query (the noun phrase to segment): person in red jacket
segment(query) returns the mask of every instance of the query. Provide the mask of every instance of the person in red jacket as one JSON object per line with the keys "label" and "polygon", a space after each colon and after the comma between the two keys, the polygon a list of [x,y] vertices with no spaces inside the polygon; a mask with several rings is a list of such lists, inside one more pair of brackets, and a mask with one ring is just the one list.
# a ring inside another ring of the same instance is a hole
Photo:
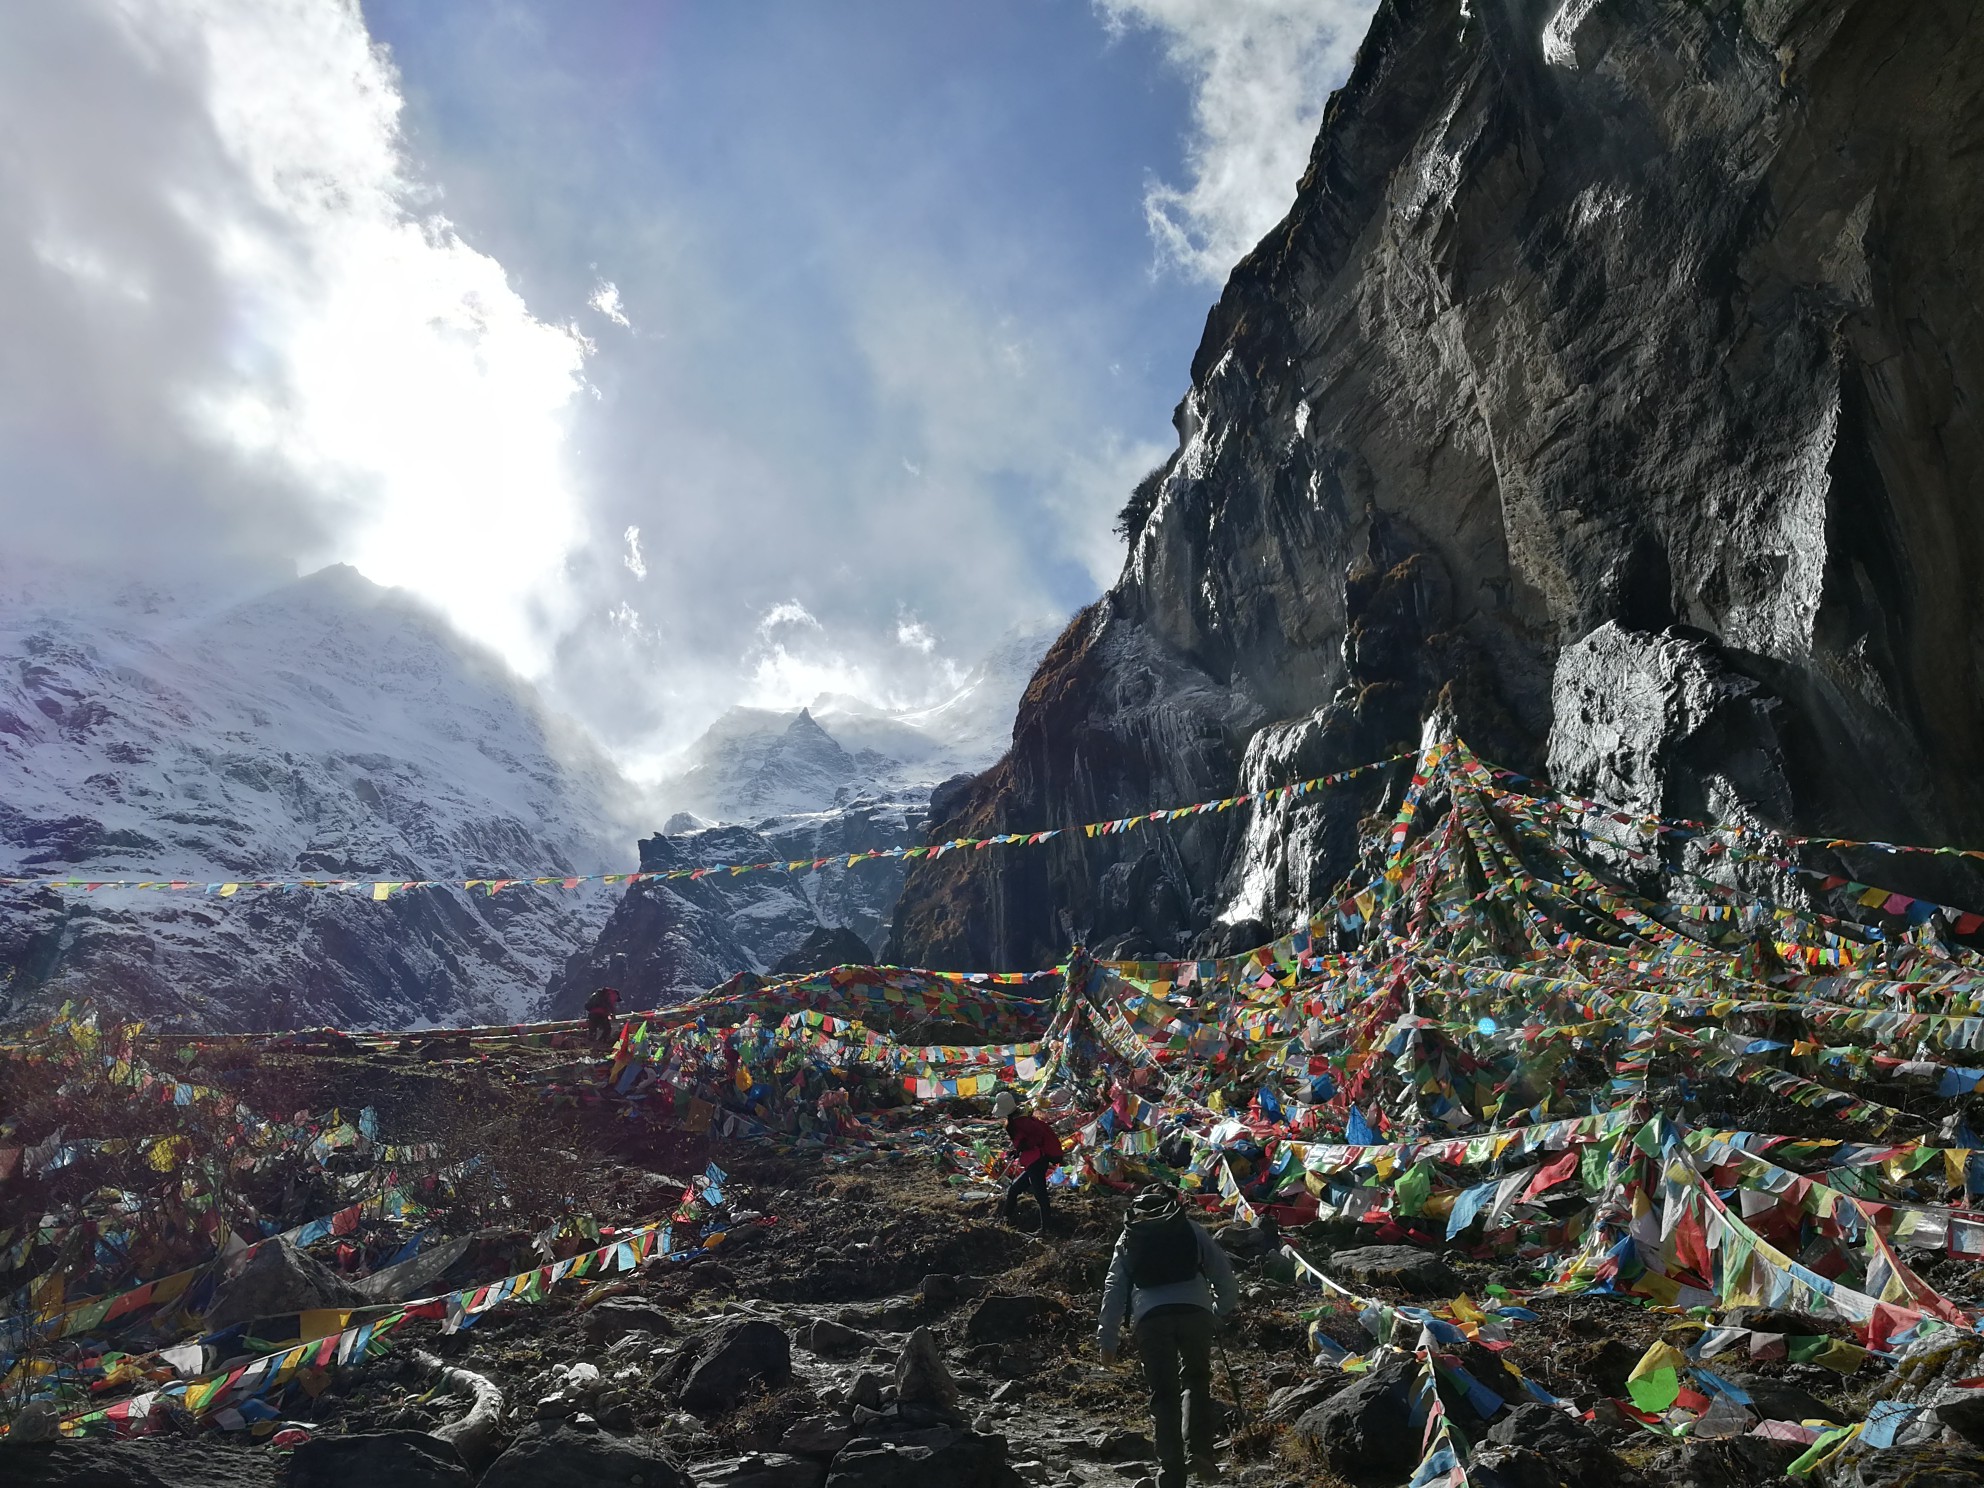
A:
{"label": "person in red jacket", "polygon": [[1042,1233],[1046,1230],[1049,1216],[1047,1173],[1060,1161],[1064,1150],[1061,1138],[1047,1122],[1030,1113],[1021,1111],[1012,1093],[1001,1091],[994,1100],[993,1115],[1004,1118],[1021,1172],[1006,1191],[1003,1212],[1007,1224],[1017,1223],[1017,1206],[1023,1193],[1031,1190],[1039,1206]]}
{"label": "person in red jacket", "polygon": [[592,1042],[599,1044],[611,1044],[615,1036],[614,1016],[621,999],[621,991],[612,987],[601,987],[587,998],[585,1006],[588,1022],[588,1033]]}

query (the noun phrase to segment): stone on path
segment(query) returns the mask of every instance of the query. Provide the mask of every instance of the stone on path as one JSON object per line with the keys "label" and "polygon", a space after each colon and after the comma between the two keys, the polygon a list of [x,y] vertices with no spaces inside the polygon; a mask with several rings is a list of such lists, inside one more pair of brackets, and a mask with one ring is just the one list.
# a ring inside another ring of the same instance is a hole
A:
{"label": "stone on path", "polygon": [[1030,1295],[995,1294],[984,1298],[971,1313],[966,1325],[966,1339],[975,1344],[1006,1342],[1030,1336],[1057,1322],[1067,1309],[1053,1298]]}
{"label": "stone on path", "polygon": [[1376,1245],[1343,1250],[1333,1254],[1323,1268],[1335,1278],[1367,1286],[1381,1286],[1421,1297],[1452,1297],[1460,1288],[1459,1279],[1443,1259],[1435,1254],[1402,1245]]}
{"label": "stone on path", "polygon": [[697,1415],[710,1416],[735,1408],[751,1385],[760,1383],[775,1388],[792,1379],[789,1338],[777,1325],[756,1319],[724,1324],[701,1340],[697,1360],[680,1394],[680,1405]]}
{"label": "stone on path", "polygon": [[689,1475],[653,1440],[621,1438],[597,1431],[579,1431],[563,1425],[531,1425],[481,1478],[478,1488],[693,1488]]}
{"label": "stone on path", "polygon": [[897,1361],[895,1379],[897,1403],[901,1405],[927,1405],[945,1412],[956,1413],[960,1397],[957,1384],[946,1367],[934,1337],[928,1328],[920,1326],[910,1334]]}
{"label": "stone on path", "polygon": [[290,1455],[286,1488],[472,1488],[474,1477],[452,1445],[422,1431],[392,1431],[339,1437],[317,1437],[295,1448]]}

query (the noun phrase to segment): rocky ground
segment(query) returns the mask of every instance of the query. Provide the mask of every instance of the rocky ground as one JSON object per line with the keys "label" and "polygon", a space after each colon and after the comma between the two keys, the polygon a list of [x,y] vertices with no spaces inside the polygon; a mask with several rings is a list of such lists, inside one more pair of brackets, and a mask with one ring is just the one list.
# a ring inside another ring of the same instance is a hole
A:
{"label": "rocky ground", "polygon": [[[1062,1193],[1047,1233],[1002,1224],[993,1187],[952,1172],[912,1144],[819,1156],[758,1145],[632,1135],[623,1123],[543,1112],[537,1144],[566,1190],[598,1215],[651,1216],[711,1157],[728,1171],[732,1212],[766,1216],[691,1265],[652,1261],[635,1276],[563,1283],[541,1304],[506,1303],[452,1336],[432,1322],[408,1326],[384,1359],[305,1374],[279,1401],[284,1430],[260,1438],[215,1432],[0,1447],[0,1478],[21,1485],[378,1483],[396,1485],[613,1483],[741,1488],[850,1488],[868,1484],[1132,1485],[1154,1472],[1140,1377],[1134,1363],[1104,1368],[1093,1347],[1094,1316],[1124,1201],[1109,1191]],[[1533,1401],[1489,1349],[1468,1345],[1461,1363],[1507,1404],[1484,1421],[1457,1407],[1454,1423],[1479,1444],[1469,1481],[1520,1485],[1670,1482],[1716,1487],[1777,1481],[1803,1447],[1754,1439],[1677,1444],[1633,1424],[1607,1402],[1625,1396],[1627,1372],[1656,1338],[1686,1344],[1701,1324],[1620,1297],[1529,1298],[1536,1320],[1519,1324],[1501,1358],[1534,1383],[1591,1413],[1587,1425]],[[1249,1225],[1221,1231],[1242,1280],[1244,1307],[1226,1330],[1214,1374],[1227,1409],[1225,1477],[1236,1484],[1395,1485],[1410,1477],[1422,1446],[1408,1414],[1414,1367],[1409,1355],[1357,1376],[1311,1363],[1308,1322],[1356,1350],[1371,1347],[1352,1308],[1334,1309]],[[468,1101],[501,1160],[513,1162],[491,1094],[530,1069],[532,1055],[439,1062],[417,1050],[363,1057],[257,1061],[241,1083],[318,1100],[367,1092],[389,1120]],[[1288,1237],[1303,1255],[1373,1298],[1520,1297],[1539,1277],[1521,1263],[1372,1248],[1345,1228],[1313,1226]],[[1735,1374],[1768,1416],[1855,1421],[1894,1378],[1884,1367],[1848,1374],[1778,1360]],[[1756,1314],[1741,1320],[1765,1332],[1839,1333],[1824,1320]],[[448,1369],[467,1371],[501,1394],[466,1433],[475,1387]],[[1930,1450],[1984,1473],[1984,1460],[1946,1446]],[[946,1113],[953,1124],[975,1119],[962,1101]]]}

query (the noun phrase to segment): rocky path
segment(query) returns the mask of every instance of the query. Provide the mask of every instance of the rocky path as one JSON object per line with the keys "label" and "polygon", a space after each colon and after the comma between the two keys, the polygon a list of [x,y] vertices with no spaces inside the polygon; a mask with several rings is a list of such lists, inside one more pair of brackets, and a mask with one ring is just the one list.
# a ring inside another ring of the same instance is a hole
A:
{"label": "rocky path", "polygon": [[[840,1163],[742,1148],[721,1152],[737,1203],[776,1216],[703,1261],[591,1285],[566,1285],[541,1305],[505,1305],[453,1336],[423,1324],[381,1361],[322,1372],[286,1414],[310,1439],[289,1449],[223,1437],[4,1447],[4,1479],[17,1485],[439,1485],[638,1484],[642,1488],[859,1488],[925,1484],[1128,1488],[1154,1472],[1138,1370],[1102,1367],[1093,1350],[1094,1313],[1122,1202],[1106,1192],[1064,1195],[1045,1238],[1000,1224],[990,1191],[948,1185],[928,1157],[871,1155]],[[1462,1363],[1492,1391],[1486,1416],[1458,1423],[1478,1442],[1471,1483],[1627,1485],[1659,1479],[1711,1488],[1778,1481],[1797,1448],[1752,1439],[1667,1446],[1601,1404],[1624,1394],[1631,1366],[1672,1320],[1617,1298],[1539,1299],[1506,1359],[1526,1377],[1596,1413],[1591,1427],[1533,1401],[1489,1351],[1470,1346]],[[1352,1375],[1311,1365],[1304,1313],[1320,1300],[1244,1230],[1229,1230],[1246,1302],[1224,1342],[1218,1389],[1231,1402],[1225,1480],[1238,1484],[1402,1484],[1420,1459],[1420,1435],[1410,1422],[1410,1358]],[[1305,1253],[1393,1301],[1522,1280],[1456,1257],[1337,1250],[1323,1230],[1295,1237]],[[1862,1408],[1854,1376],[1780,1361],[1737,1376],[1787,1418],[1850,1416]],[[486,1433],[455,1433],[471,1398],[438,1377],[434,1364],[485,1379],[502,1398]],[[1323,1330],[1366,1348],[1353,1315],[1324,1313]],[[1753,1328],[1826,1332],[1819,1320],[1754,1316]],[[601,1184],[638,1188],[651,1179],[638,1167],[597,1172]]]}

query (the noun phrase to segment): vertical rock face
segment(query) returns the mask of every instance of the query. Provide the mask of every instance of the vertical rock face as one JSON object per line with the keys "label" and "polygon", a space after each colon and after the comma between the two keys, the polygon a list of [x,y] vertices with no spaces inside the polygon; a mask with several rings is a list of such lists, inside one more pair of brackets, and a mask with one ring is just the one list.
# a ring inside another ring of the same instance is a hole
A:
{"label": "vertical rock face", "polygon": [[[764,973],[804,946],[824,927],[834,927],[833,943],[846,948],[839,961],[870,961],[903,883],[902,864],[881,860],[850,868],[837,861],[802,873],[763,872],[734,877],[721,869],[696,879],[648,880],[629,887],[590,946],[571,955],[551,983],[548,1005],[554,1016],[575,1016],[595,986],[619,986],[635,1009],[672,1003],[744,971]],[[925,811],[920,799],[858,800],[834,810],[774,818],[755,827],[717,826],[641,839],[640,864],[645,873],[691,870],[709,865],[841,859],[852,853],[912,845],[920,840]]]}
{"label": "vertical rock face", "polygon": [[[1950,0],[1386,0],[1324,126],[1289,216],[1234,272],[1208,323],[1176,421],[1180,438],[1118,581],[1052,648],[1025,696],[1010,755],[951,802],[937,835],[1056,826],[1279,783],[1408,748],[1439,698],[1481,753],[1670,811],[1717,806],[1836,835],[1939,842],[1983,839],[1984,471],[1984,319],[1976,313],[1984,189],[1984,17]],[[1098,942],[1129,953],[1176,952],[1300,912],[1350,868],[1354,823],[1388,788],[1369,784],[1252,824],[1242,811],[1009,858],[995,875],[961,855],[916,868],[897,916],[891,957],[934,964],[1037,965],[1063,944],[1060,910]]]}

